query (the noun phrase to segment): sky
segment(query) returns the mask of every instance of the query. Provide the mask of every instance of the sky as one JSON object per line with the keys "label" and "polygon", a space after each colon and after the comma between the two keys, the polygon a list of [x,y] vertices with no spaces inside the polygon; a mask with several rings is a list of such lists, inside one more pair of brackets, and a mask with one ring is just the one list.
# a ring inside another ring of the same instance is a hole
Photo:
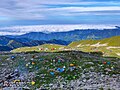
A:
{"label": "sky", "polygon": [[6,26],[25,25],[45,25],[56,24],[60,25],[69,24],[120,24],[120,0],[0,0],[0,27]]}
{"label": "sky", "polygon": [[115,26],[120,26],[120,0],[0,0],[0,35],[19,35],[31,32],[51,32],[68,31],[76,29],[108,29],[115,28]]}

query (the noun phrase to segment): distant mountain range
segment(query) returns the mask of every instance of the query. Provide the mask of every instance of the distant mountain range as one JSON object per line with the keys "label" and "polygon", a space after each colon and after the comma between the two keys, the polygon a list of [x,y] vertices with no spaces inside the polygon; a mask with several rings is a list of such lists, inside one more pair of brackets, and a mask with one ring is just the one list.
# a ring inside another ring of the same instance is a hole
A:
{"label": "distant mountain range", "polygon": [[105,29],[101,30],[95,29],[89,29],[79,30],[77,29],[72,31],[60,32],[42,33],[44,32],[31,32],[26,34],[13,36],[9,35],[4,36],[0,36],[0,51],[4,51],[8,50],[8,51],[13,49],[21,47],[25,47],[28,46],[28,47],[41,45],[44,44],[52,44],[67,45],[71,42],[75,41],[84,40],[90,40],[92,39],[97,40],[107,38],[114,36],[119,36],[120,34],[120,27],[116,26],[116,28],[114,29]]}
{"label": "distant mountain range", "polygon": [[36,46],[44,44],[57,44],[64,45],[68,45],[70,42],[59,40],[53,39],[48,41],[42,40],[41,41],[28,39],[26,38],[12,38],[4,36],[0,36],[0,51],[8,51],[18,48],[23,47],[27,47]]}
{"label": "distant mountain range", "polygon": [[89,29],[79,30],[77,29],[72,31],[60,32],[42,33],[44,32],[31,32],[23,35],[17,36],[9,36],[7,37],[22,38],[26,38],[36,40],[50,40],[54,39],[58,40],[69,41],[86,40],[93,39],[101,39],[108,38],[114,36],[119,36],[120,34],[120,27],[116,26],[116,28],[114,29],[105,29],[101,30],[95,29]]}

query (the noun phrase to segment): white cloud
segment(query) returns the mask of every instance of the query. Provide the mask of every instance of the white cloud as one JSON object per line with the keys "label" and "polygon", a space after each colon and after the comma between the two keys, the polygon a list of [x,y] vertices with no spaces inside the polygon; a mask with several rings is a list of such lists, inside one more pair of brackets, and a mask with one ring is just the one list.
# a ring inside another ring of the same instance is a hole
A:
{"label": "white cloud", "polygon": [[0,35],[19,35],[31,32],[57,32],[66,31],[70,31],[76,29],[101,29],[99,30],[106,29],[111,29],[115,28],[115,25],[88,25],[85,24],[81,25],[42,25],[28,26],[18,26],[6,27],[0,28]]}
{"label": "white cloud", "polygon": [[[109,7],[111,6],[107,7],[103,6],[105,7],[70,7],[58,8],[48,9],[52,11],[57,11],[55,12],[60,14],[58,15],[69,16],[74,16],[79,15],[77,16],[84,15],[120,15],[120,7],[116,6],[118,7]],[[60,13],[61,12],[63,13]]]}
{"label": "white cloud", "polygon": [[116,6],[117,7],[107,7],[103,6],[105,7],[70,7],[56,8],[48,9],[46,10],[51,10],[51,11],[55,10],[56,11],[60,11],[73,12],[86,12],[90,11],[88,12],[93,11],[107,11],[120,10],[120,7]]}
{"label": "white cloud", "polygon": [[[54,14],[57,18],[57,15],[68,15],[70,13],[73,15],[77,15],[74,13],[79,12],[78,16],[79,15],[82,15],[84,11],[87,14],[92,14],[92,11],[107,11],[120,10],[120,5],[119,7],[120,3],[119,0],[114,2],[115,1],[105,2],[107,1],[102,2],[97,0],[95,0],[91,2],[90,0],[86,1],[82,0],[1,0],[0,3],[0,16],[9,17],[13,19],[24,20],[41,20],[45,19],[50,18],[50,14],[51,16],[54,12]],[[53,8],[54,7],[49,7],[49,5],[68,5],[68,7],[61,6],[60,8],[55,7]],[[109,6],[104,6],[100,7],[92,6],[93,5],[97,5],[95,4],[102,5],[111,5]],[[87,7],[83,7],[82,5],[87,5]],[[77,7],[75,6],[70,6],[73,5],[78,5]],[[115,12],[111,14],[115,15],[113,14],[115,13],[116,15],[116,12]],[[99,13],[102,14],[102,13],[103,12]],[[87,13],[88,12],[90,13]]]}

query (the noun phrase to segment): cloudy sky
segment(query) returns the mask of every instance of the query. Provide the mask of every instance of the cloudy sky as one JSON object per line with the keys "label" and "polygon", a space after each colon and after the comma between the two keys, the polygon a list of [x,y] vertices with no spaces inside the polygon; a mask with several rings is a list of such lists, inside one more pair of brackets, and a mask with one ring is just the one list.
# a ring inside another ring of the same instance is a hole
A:
{"label": "cloudy sky", "polygon": [[32,25],[49,24],[120,24],[120,0],[0,0],[0,26],[4,26],[19,25]]}

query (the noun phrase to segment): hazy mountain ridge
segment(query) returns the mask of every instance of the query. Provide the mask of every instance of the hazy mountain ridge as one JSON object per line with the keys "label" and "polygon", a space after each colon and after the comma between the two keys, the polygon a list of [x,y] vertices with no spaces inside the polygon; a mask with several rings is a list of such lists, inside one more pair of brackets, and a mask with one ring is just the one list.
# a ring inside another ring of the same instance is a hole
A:
{"label": "hazy mountain ridge", "polygon": [[93,29],[100,30],[109,29],[113,29],[117,28],[116,25],[111,24],[113,25],[105,24],[104,25],[102,24],[97,25],[99,24],[95,25],[97,24],[88,24],[90,25],[86,24],[69,24],[59,25],[61,24],[57,25],[56,24],[54,25],[29,25],[15,26],[1,27],[0,28],[0,32],[1,30],[0,35],[21,35],[32,32],[42,32],[46,33],[57,32],[65,32],[77,29],[82,30]]}
{"label": "hazy mountain ridge", "polygon": [[89,29],[81,30],[77,29],[72,31],[60,32],[56,32],[46,33],[48,34],[41,32],[32,32],[22,35],[16,36],[16,38],[25,38],[37,40],[50,40],[54,39],[59,40],[59,39],[65,41],[76,41],[81,40],[96,39],[101,39],[108,38],[114,36],[119,36],[120,34],[120,28],[118,27],[115,28],[117,29],[106,29],[102,30],[94,29]]}
{"label": "hazy mountain ridge", "polygon": [[6,46],[8,48],[13,49],[21,47],[25,47],[27,46],[29,47],[34,46],[38,46],[44,44],[53,44],[68,45],[70,42],[82,40],[98,40],[111,37],[115,36],[119,36],[120,34],[120,27],[117,27],[116,25],[116,29],[102,29],[104,30],[93,29],[77,30],[62,32],[53,32],[49,33],[37,32],[31,32],[26,34],[13,36],[8,35],[4,36],[0,36],[0,46],[3,47],[1,46]]}

